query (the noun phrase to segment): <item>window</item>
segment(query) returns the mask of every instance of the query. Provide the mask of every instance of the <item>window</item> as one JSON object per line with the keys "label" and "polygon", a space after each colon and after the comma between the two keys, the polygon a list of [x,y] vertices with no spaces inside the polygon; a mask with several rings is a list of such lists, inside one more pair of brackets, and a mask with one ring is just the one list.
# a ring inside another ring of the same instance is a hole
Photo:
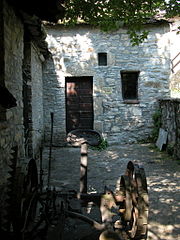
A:
{"label": "window", "polygon": [[98,65],[101,66],[107,66],[107,53],[98,53]]}
{"label": "window", "polygon": [[125,101],[127,100],[131,100],[128,102],[133,103],[137,103],[138,97],[138,83],[139,71],[121,71],[122,90],[122,96]]}

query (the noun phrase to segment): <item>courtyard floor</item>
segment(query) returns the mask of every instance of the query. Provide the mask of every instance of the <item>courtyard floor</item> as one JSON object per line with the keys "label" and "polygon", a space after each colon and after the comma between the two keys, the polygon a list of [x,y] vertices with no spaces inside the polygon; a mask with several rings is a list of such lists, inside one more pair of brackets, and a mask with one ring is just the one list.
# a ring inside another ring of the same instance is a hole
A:
{"label": "courtyard floor", "polygon": [[[143,164],[147,178],[150,203],[149,215],[148,240],[180,240],[180,161],[171,159],[167,154],[159,151],[149,144],[125,144],[123,145],[113,145],[102,151],[93,150],[89,148],[88,153],[88,192],[104,192],[104,186],[109,186],[113,191],[119,178],[119,177],[124,174],[127,164],[130,160],[137,163]],[[52,154],[51,177],[50,185],[61,191],[74,190],[79,191],[79,176],[80,154],[80,148],[68,147],[58,148],[52,147]],[[84,224],[78,225],[74,224],[73,229],[66,233],[65,239],[77,240],[80,239],[93,239],[93,237],[88,238],[88,235],[91,236],[93,230],[89,228],[88,224]],[[49,154],[49,148],[45,148],[43,154],[43,166],[45,170],[45,177],[47,177],[48,162]],[[83,232],[81,228],[85,229]]]}

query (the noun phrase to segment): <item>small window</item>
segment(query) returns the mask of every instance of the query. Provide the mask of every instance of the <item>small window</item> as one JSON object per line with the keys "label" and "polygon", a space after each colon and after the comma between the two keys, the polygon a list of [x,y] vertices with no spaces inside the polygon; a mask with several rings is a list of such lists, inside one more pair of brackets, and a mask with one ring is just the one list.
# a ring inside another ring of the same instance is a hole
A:
{"label": "small window", "polygon": [[[132,100],[132,104],[133,103],[133,100],[137,100],[138,98],[138,83],[139,71],[121,71],[122,90],[122,96],[124,100]],[[136,101],[134,102],[135,104],[136,102]]]}
{"label": "small window", "polygon": [[107,66],[107,53],[98,53],[98,65],[101,66]]}

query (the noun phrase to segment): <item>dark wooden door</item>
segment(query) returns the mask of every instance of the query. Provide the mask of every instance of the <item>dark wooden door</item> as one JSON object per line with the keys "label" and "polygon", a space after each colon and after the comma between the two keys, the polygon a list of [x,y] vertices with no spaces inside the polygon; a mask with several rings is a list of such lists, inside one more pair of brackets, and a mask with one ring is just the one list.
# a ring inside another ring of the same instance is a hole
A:
{"label": "dark wooden door", "polygon": [[93,77],[66,77],[66,129],[67,133],[71,131],[72,130],[80,128],[81,129],[93,129]]}

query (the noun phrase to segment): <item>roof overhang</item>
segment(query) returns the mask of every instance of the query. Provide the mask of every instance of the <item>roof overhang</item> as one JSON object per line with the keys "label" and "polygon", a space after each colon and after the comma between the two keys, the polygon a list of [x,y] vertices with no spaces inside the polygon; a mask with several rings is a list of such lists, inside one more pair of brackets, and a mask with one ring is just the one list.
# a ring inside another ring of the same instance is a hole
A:
{"label": "roof overhang", "polygon": [[30,15],[35,15],[41,19],[42,20],[44,20],[57,23],[58,20],[63,18],[64,17],[64,13],[65,11],[63,6],[64,0],[33,0],[29,1],[19,0],[13,1],[15,0],[8,0],[8,2],[18,10],[24,11],[26,13]]}

